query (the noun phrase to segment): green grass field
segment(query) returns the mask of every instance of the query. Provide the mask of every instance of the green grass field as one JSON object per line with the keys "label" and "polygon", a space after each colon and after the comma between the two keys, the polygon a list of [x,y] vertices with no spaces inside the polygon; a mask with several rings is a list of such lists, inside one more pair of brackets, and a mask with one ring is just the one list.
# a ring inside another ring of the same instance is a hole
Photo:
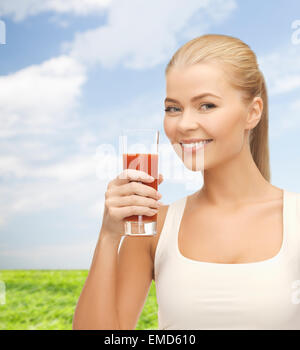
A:
{"label": "green grass field", "polygon": [[[5,270],[0,272],[0,281],[4,281],[6,290],[5,297],[5,304],[0,304],[0,330],[71,330],[74,310],[83,286],[88,273],[88,270]],[[151,287],[143,310],[137,325],[136,330],[149,329],[158,329],[157,314],[157,306],[155,288],[155,284],[153,280]]]}

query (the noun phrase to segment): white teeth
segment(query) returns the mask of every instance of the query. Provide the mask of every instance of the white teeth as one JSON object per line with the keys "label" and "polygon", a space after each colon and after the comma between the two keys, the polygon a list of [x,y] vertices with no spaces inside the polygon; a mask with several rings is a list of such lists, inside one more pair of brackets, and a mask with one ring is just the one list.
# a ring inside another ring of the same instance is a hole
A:
{"label": "white teeth", "polygon": [[191,148],[199,146],[202,146],[207,143],[211,141],[203,141],[199,142],[186,144],[182,143],[182,145],[186,148]]}

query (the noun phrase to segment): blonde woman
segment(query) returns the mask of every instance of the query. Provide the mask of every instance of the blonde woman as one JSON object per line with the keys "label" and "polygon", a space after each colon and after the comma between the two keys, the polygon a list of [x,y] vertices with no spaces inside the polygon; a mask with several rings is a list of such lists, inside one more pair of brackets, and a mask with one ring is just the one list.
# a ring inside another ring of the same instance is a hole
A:
{"label": "blonde woman", "polygon": [[[187,167],[194,171],[203,171],[204,185],[200,190],[168,205],[159,205],[156,191],[145,184],[150,180],[141,172],[132,172],[127,179],[116,178],[109,183],[105,196],[105,210],[100,234],[89,273],[78,302],[73,321],[73,329],[135,329],[153,279],[155,281],[158,306],[158,329],[300,329],[300,194],[284,190],[271,185],[270,180],[268,137],[268,101],[266,84],[255,55],[248,45],[234,37],[210,34],[198,37],[186,43],[173,56],[166,68],[167,95],[165,102],[164,130],[175,150]],[[158,209],[158,234],[153,237],[125,237],[118,252],[124,218],[136,214],[153,215],[153,207]],[[204,169],[200,169],[194,154],[199,150],[205,153]],[[191,142],[195,142],[194,152],[190,152]],[[200,140],[212,140],[203,144]]]}

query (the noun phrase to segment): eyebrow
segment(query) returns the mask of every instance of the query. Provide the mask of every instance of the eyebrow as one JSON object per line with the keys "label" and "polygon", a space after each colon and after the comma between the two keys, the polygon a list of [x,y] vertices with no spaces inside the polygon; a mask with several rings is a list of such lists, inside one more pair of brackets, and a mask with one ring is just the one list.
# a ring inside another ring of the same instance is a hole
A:
{"label": "eyebrow", "polygon": [[[220,99],[222,98],[214,94],[207,92],[205,93],[203,93],[199,95],[195,96],[191,99],[191,102],[193,102],[197,100],[207,96],[212,96],[217,98]],[[176,102],[174,103],[178,102],[179,103],[179,101],[176,101],[178,100],[172,98],[166,97],[164,102]]]}

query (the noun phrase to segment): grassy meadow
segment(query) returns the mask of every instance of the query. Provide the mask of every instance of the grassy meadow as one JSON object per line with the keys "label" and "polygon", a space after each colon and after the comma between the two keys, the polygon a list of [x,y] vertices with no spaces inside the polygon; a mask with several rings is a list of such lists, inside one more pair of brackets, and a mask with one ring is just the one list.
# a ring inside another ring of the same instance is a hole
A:
{"label": "grassy meadow", "polygon": [[[6,290],[5,297],[5,304],[0,304],[0,330],[71,330],[74,311],[88,272],[87,270],[2,270],[0,273],[0,281],[4,281]],[[157,314],[157,306],[154,281],[153,281],[143,310],[135,330],[150,329],[158,329]]]}

